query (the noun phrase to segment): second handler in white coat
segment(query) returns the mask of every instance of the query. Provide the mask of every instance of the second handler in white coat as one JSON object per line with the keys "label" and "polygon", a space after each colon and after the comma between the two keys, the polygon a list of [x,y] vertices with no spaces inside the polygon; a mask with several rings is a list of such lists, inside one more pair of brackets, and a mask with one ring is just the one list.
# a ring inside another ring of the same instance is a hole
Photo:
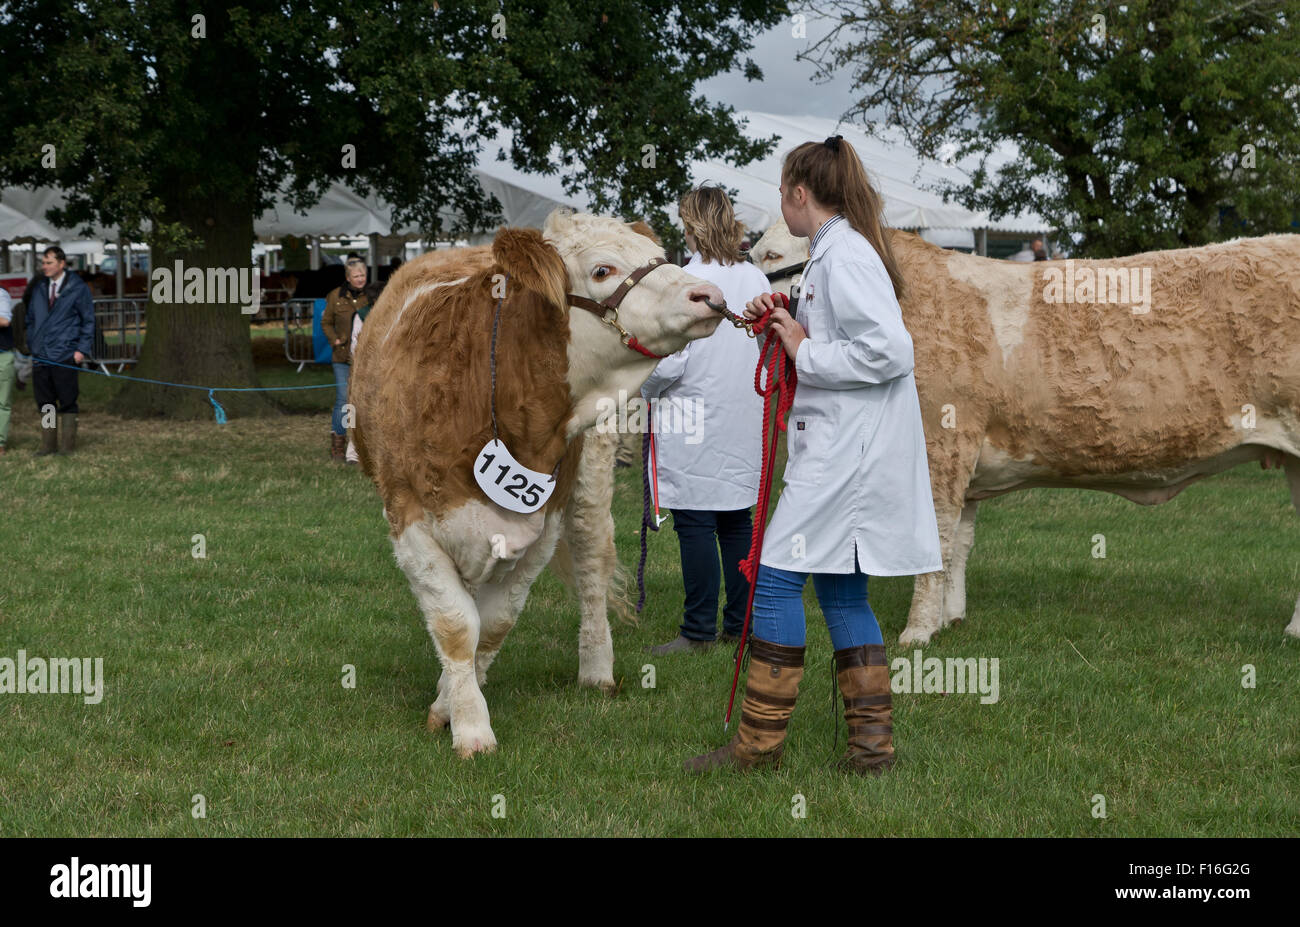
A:
{"label": "second handler in white coat", "polygon": [[[717,622],[721,577],[725,577],[726,595],[721,640],[738,639],[742,631],[750,587],[738,565],[749,553],[752,525],[750,509],[757,500],[761,461],[762,400],[753,389],[753,375],[758,362],[758,343],[744,331],[725,323],[707,338],[691,342],[680,351],[663,359],[641,389],[643,397],[653,400],[659,505],[670,508],[680,548],[684,593],[683,620],[676,638],[649,651],[655,655],[708,648],[718,639]],[[687,193],[678,207],[693,257],[684,270],[719,287],[729,305],[739,307],[769,290],[766,275],[739,253],[744,230],[735,218],[732,204],[724,189],[708,185]]]}

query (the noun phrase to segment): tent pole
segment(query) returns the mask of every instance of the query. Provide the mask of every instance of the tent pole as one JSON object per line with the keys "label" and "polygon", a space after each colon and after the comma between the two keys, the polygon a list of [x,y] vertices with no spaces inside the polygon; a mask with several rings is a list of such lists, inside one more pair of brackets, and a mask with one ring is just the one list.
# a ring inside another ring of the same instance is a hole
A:
{"label": "tent pole", "polygon": [[378,280],[379,267],[378,248],[378,233],[373,232],[368,235],[368,263],[371,269],[371,274],[370,278],[373,282]]}
{"label": "tent pole", "polygon": [[981,256],[987,257],[987,229],[982,228],[977,231],[977,253]]}
{"label": "tent pole", "polygon": [[125,296],[125,262],[129,257],[129,252],[124,249],[124,243],[121,230],[119,228],[116,245],[117,255],[117,262],[115,278],[116,286],[116,296],[120,299]]}

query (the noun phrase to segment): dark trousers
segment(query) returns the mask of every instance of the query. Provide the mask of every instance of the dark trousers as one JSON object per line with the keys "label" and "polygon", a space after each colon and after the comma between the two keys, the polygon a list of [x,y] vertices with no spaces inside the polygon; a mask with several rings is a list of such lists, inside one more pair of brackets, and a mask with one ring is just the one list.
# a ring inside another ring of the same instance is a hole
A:
{"label": "dark trousers", "polygon": [[[53,404],[59,413],[78,413],[79,380],[77,370],[35,363],[33,367],[33,377],[32,381],[34,396],[38,411],[48,404]],[[61,363],[73,364],[74,360],[69,358]]]}
{"label": "dark trousers", "polygon": [[717,617],[720,588],[719,547],[721,551],[721,575],[725,575],[726,603],[723,614],[724,633],[739,635],[743,628],[749,585],[738,566],[749,553],[752,525],[750,508],[732,511],[708,511],[672,509],[675,530],[678,536],[685,592],[684,613],[681,634],[689,639],[711,641],[717,637]]}

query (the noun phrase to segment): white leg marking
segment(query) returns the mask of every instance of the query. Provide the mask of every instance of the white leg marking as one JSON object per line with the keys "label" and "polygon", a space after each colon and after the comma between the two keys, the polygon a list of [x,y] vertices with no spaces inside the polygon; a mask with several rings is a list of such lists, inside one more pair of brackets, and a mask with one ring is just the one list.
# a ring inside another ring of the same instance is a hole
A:
{"label": "white leg marking", "polygon": [[419,604],[443,668],[438,700],[430,707],[429,720],[433,724],[444,714],[449,716],[452,729],[453,746],[463,758],[496,749],[496,739],[491,729],[486,702],[477,684],[474,661],[479,635],[479,616],[473,599],[463,583],[451,559],[433,538],[426,522],[413,522],[393,543],[396,560],[406,575]]}
{"label": "white leg marking", "polygon": [[978,505],[978,501],[968,501],[963,509],[957,527],[953,547],[951,563],[945,571],[945,582],[942,626],[946,627],[953,623],[963,621],[966,616],[965,569],[974,542],[976,517]]}

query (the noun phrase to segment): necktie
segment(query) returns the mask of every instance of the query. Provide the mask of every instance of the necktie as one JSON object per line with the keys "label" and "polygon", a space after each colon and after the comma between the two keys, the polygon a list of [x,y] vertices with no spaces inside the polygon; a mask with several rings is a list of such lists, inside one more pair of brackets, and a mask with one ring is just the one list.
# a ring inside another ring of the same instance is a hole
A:
{"label": "necktie", "polygon": [[50,295],[49,300],[50,308],[52,308],[57,297],[58,290],[56,281],[51,280],[50,287]]}

